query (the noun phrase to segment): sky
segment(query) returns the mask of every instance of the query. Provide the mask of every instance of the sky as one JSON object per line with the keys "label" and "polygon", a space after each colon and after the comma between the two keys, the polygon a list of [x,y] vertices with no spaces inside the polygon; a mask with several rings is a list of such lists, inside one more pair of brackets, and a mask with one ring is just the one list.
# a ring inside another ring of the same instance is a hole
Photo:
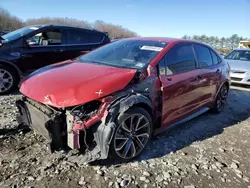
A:
{"label": "sky", "polygon": [[200,35],[204,34],[209,36],[228,37],[235,33],[241,36],[250,38],[250,0],[157,0],[72,0],[0,0],[0,7],[7,9],[12,14],[24,20],[32,18],[49,17],[68,17],[86,21],[91,23],[97,20],[101,20],[105,22],[120,25],[137,33],[141,36],[177,37],[185,35]]}

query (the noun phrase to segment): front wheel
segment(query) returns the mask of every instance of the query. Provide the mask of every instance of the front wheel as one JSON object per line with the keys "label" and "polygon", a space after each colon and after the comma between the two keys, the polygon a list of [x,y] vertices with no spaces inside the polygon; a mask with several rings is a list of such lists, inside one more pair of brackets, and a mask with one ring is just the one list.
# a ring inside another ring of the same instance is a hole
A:
{"label": "front wheel", "polygon": [[134,107],[121,114],[117,119],[117,127],[115,131],[110,149],[110,154],[109,158],[114,160],[127,160],[125,161],[131,160],[139,155],[146,146],[151,138],[153,129],[152,123],[152,119],[149,113],[145,109],[138,107]]}
{"label": "front wheel", "polygon": [[225,106],[227,101],[228,93],[229,88],[224,84],[221,88],[216,98],[215,105],[214,103],[214,108],[211,110],[215,113],[219,113],[223,110]]}

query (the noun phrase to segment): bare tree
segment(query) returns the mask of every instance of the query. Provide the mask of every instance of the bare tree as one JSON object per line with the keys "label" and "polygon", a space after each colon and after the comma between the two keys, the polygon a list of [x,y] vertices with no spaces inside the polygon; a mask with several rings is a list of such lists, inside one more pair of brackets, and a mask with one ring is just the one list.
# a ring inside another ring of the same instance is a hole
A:
{"label": "bare tree", "polygon": [[138,36],[137,33],[134,32],[124,28],[122,26],[110,24],[99,20],[94,23],[94,28],[96,28],[98,30],[105,32],[107,32],[111,38],[126,38]]}
{"label": "bare tree", "polygon": [[0,8],[0,31],[7,30],[15,30],[20,28],[24,26],[40,24],[64,24],[82,27],[89,28],[94,28],[101,31],[106,32],[108,33],[110,38],[126,38],[130,37],[139,36],[134,32],[122,27],[123,26],[102,22],[104,21],[99,21],[99,20],[93,23],[86,22],[86,21],[69,18],[68,17],[62,18],[58,18],[44,17],[37,19],[28,19],[27,21],[23,22],[18,18],[14,16],[13,16],[6,10],[2,8]]}
{"label": "bare tree", "polygon": [[29,25],[42,24],[64,24],[76,26],[90,28],[91,26],[91,24],[85,21],[69,18],[68,17],[62,18],[55,18],[45,17],[41,17],[43,18],[35,19],[28,19],[25,23],[25,25]]}
{"label": "bare tree", "polygon": [[18,18],[12,15],[6,10],[0,7],[0,31],[9,30],[15,30],[22,27],[23,25],[22,21]]}
{"label": "bare tree", "polygon": [[235,34],[230,37],[225,38],[225,37],[220,38],[213,36],[207,37],[209,36],[203,35],[199,35],[189,36],[185,35],[181,38],[191,38],[191,39],[207,43],[208,44],[209,44],[217,49],[219,49],[223,51],[225,48],[225,51],[231,50],[238,47],[239,41],[244,40],[250,40],[250,39],[244,38],[245,37],[240,37],[236,34]]}

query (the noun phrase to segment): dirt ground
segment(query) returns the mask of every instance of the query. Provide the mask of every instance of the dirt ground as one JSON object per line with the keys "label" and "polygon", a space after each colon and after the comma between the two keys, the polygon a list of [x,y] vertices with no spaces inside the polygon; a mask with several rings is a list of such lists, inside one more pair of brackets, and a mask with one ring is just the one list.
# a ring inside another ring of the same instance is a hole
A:
{"label": "dirt ground", "polygon": [[94,188],[103,187],[166,187],[199,188],[203,187],[230,188],[250,188],[250,148],[248,144],[250,143],[250,89],[240,87],[231,87],[227,106],[221,114],[215,115],[208,112],[189,122],[182,125],[177,128],[162,134],[153,139],[142,155],[133,162],[117,165],[106,166],[98,164],[92,165],[87,165],[75,163],[74,156],[59,153],[51,154],[46,146],[44,139],[32,131],[25,133],[24,131],[16,129],[17,125],[15,119],[16,109],[14,105],[15,100],[21,95],[0,96],[0,187],[90,187]]}

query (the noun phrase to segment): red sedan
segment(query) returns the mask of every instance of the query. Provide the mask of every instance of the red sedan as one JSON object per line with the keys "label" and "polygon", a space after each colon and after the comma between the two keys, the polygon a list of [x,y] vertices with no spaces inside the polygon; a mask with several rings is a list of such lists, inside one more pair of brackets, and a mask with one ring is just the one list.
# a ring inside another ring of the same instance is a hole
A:
{"label": "red sedan", "polygon": [[230,85],[229,66],[211,46],[194,41],[166,38],[131,38],[117,41],[99,48],[75,59],[62,62],[42,68],[34,72],[22,81],[20,91],[23,95],[22,100],[18,100],[16,104],[20,112],[17,118],[20,125],[27,125],[36,130],[49,140],[52,151],[66,149],[81,149],[88,158],[88,162],[106,158],[129,160],[139,155],[148,143],[152,135],[163,131],[172,126],[191,119],[210,109],[217,113],[221,112],[225,105]]}

